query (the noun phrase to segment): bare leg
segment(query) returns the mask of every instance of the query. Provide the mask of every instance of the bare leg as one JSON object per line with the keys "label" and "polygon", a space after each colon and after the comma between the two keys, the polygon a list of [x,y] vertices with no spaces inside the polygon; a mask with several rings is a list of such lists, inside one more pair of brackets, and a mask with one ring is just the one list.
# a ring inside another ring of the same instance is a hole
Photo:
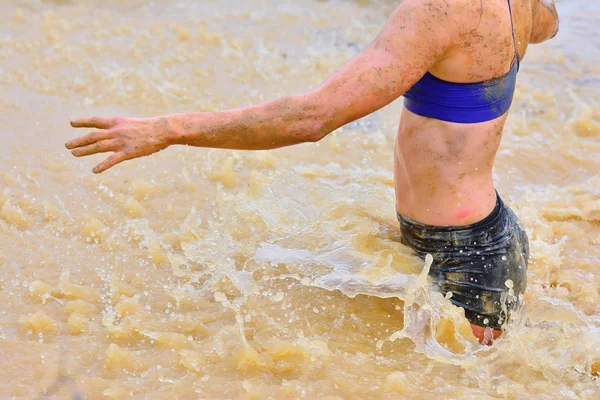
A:
{"label": "bare leg", "polygon": [[503,332],[500,330],[495,330],[490,328],[486,328],[475,324],[471,324],[472,329],[475,336],[481,344],[486,344],[491,345],[493,341],[499,337]]}

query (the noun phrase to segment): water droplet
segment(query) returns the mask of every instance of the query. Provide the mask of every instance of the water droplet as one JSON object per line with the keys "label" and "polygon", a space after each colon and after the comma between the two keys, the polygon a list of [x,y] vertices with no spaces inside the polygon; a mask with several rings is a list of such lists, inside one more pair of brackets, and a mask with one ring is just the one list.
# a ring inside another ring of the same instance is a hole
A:
{"label": "water droplet", "polygon": [[284,298],[284,293],[280,291],[271,299],[275,302],[279,302],[283,300]]}

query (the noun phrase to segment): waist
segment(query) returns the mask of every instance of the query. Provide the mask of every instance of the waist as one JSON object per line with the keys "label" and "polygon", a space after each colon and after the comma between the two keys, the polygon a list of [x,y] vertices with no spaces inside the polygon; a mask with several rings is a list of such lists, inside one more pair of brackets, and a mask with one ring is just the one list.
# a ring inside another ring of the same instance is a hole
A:
{"label": "waist", "polygon": [[505,206],[500,196],[496,192],[496,203],[492,211],[486,217],[479,221],[468,225],[458,226],[439,226],[424,224],[399,214],[397,216],[400,223],[400,228],[403,242],[412,248],[421,256],[434,252],[473,251],[484,249],[489,252],[491,246],[502,246],[502,241],[510,239],[510,217],[512,213],[509,208]]}
{"label": "waist", "polygon": [[416,174],[405,176],[396,176],[396,211],[405,217],[432,226],[464,226],[480,221],[490,214],[496,203],[496,193],[490,176],[474,176],[470,174],[460,179],[449,180],[432,178],[420,179],[420,175]]}

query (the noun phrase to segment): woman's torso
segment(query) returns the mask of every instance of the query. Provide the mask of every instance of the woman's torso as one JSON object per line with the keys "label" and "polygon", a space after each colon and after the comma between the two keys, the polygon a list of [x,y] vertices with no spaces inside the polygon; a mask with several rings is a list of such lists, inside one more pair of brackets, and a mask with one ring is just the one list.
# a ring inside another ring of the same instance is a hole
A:
{"label": "woman's torso", "polygon": [[[492,180],[492,171],[495,155],[499,146],[507,113],[489,121],[469,124],[449,122],[423,117],[403,109],[395,150],[395,176],[397,211],[402,215],[425,224],[434,225],[466,225],[484,219],[492,210],[497,200]],[[531,0],[511,0],[515,39],[513,43],[510,12],[507,0],[483,0],[474,2],[469,12],[465,13],[463,23],[470,28],[469,33],[464,35],[429,72],[436,77],[448,82],[469,83],[486,81],[506,75],[515,59],[515,44],[522,59],[528,44],[531,30]]]}

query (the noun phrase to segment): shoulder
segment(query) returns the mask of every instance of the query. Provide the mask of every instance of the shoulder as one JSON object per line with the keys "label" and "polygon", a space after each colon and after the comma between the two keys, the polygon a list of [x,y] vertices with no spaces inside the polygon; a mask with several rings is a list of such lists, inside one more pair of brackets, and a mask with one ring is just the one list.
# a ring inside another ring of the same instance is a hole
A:
{"label": "shoulder", "polygon": [[411,24],[423,27],[429,32],[442,31],[447,35],[462,34],[476,28],[478,21],[482,14],[483,0],[403,0],[395,10],[392,16],[392,21],[401,24]]}
{"label": "shoulder", "polygon": [[373,47],[383,49],[389,53],[409,59],[426,59],[430,65],[432,60],[438,60],[444,57],[449,50],[464,41],[466,35],[471,35],[478,26],[481,16],[481,4],[483,0],[404,0],[395,9],[375,41]]}

